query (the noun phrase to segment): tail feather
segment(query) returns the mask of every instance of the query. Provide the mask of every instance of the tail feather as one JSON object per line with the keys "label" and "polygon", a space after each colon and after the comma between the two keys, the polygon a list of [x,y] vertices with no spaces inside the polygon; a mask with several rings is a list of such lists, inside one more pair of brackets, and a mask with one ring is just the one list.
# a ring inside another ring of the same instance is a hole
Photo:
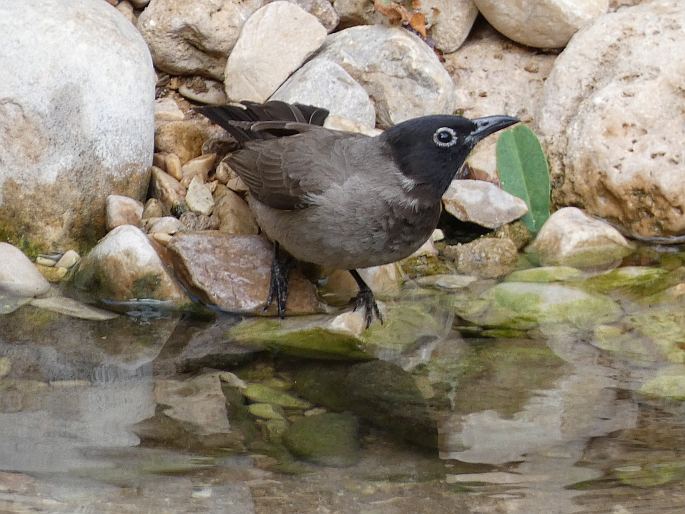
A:
{"label": "tail feather", "polygon": [[279,101],[270,101],[263,104],[247,101],[238,104],[219,106],[205,106],[194,109],[223,128],[241,144],[253,139],[266,139],[275,137],[273,133],[262,131],[252,131],[251,126],[260,122],[280,121],[301,123],[322,126],[329,113],[326,109],[300,104],[290,104]]}

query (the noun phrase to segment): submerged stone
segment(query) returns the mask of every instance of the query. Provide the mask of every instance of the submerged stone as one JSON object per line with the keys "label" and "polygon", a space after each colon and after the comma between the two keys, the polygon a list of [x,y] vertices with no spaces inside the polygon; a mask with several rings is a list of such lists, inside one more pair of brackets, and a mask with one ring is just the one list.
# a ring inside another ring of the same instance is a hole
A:
{"label": "submerged stone", "polygon": [[344,313],[337,316],[329,316],[321,315],[301,317],[289,317],[283,320],[265,319],[247,319],[229,330],[228,335],[234,342],[248,347],[282,352],[291,355],[303,357],[329,359],[367,359],[372,357],[362,349],[360,336],[363,329],[363,317],[361,313]]}
{"label": "submerged stone", "polygon": [[545,266],[515,271],[505,278],[505,282],[531,282],[538,283],[565,282],[582,278],[583,272],[575,268],[566,266]]}
{"label": "submerged stone", "polygon": [[426,399],[413,376],[395,364],[380,360],[375,360],[350,366],[336,363],[320,363],[298,368],[295,374],[295,387],[299,394],[330,409],[350,411],[380,428],[424,447],[436,448],[438,444],[438,437],[434,402]]}
{"label": "submerged stone", "polygon": [[385,323],[374,321],[368,329],[364,329],[364,316],[360,309],[354,312],[349,311],[336,315],[325,315],[290,317],[283,320],[263,319],[251,319],[241,322],[228,332],[228,336],[236,343],[253,348],[266,349],[300,357],[339,360],[362,360],[380,356],[396,355],[414,346],[443,337],[451,325],[452,313],[440,304],[439,298],[428,296],[425,298],[385,303],[381,307]]}
{"label": "submerged stone", "polygon": [[254,383],[249,385],[241,392],[244,396],[254,402],[275,405],[287,408],[306,409],[312,406],[310,403],[289,393],[263,385],[263,384]]}
{"label": "submerged stone", "polygon": [[564,285],[517,282],[503,282],[488,290],[473,301],[461,302],[456,305],[457,314],[468,321],[483,326],[505,327],[519,329],[531,329],[541,325],[562,324],[581,329],[590,329],[598,323],[616,321],[622,314],[622,308],[610,298]]}
{"label": "submerged stone", "polygon": [[681,366],[668,368],[660,372],[658,376],[644,383],[640,389],[640,392],[647,395],[680,400],[685,400],[685,367]]}
{"label": "submerged stone", "polygon": [[283,442],[288,449],[299,458],[318,464],[329,466],[344,467],[356,464],[360,458],[358,443],[358,423],[355,417],[349,414],[326,413],[318,415],[300,418],[293,423],[283,435]]}
{"label": "submerged stone", "polygon": [[642,266],[625,266],[590,278],[583,283],[584,288],[606,294],[613,293],[634,298],[638,298],[653,294],[666,288],[678,279],[673,274],[664,269]]}
{"label": "submerged stone", "polygon": [[285,416],[282,409],[277,405],[266,403],[255,403],[248,406],[248,411],[254,416],[265,419],[285,420]]}
{"label": "submerged stone", "polygon": [[667,361],[680,364],[685,364],[685,349],[683,349],[683,334],[685,334],[685,311],[680,303],[670,305],[654,306],[647,310],[625,316],[620,323],[611,325],[600,325],[595,328],[592,344],[601,349],[613,352],[628,359],[641,362]]}

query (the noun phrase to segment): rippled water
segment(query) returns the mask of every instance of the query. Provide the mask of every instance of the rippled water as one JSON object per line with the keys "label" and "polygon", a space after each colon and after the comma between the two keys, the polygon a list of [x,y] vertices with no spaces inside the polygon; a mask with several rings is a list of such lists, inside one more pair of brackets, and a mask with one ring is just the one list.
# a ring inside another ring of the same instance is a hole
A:
{"label": "rippled water", "polygon": [[[665,363],[631,359],[599,349],[585,334],[551,326],[534,337],[506,339],[465,338],[455,329],[378,361],[323,362],[255,351],[231,344],[225,333],[238,319],[213,315],[203,318],[187,315],[123,316],[111,321],[84,321],[25,306],[0,318],[0,512],[301,513],[630,513],[685,512],[685,410],[681,401],[640,394],[640,385],[664,369]],[[316,465],[293,458],[268,440],[266,425],[247,414],[231,377],[217,375],[215,369],[230,370],[245,381],[276,384],[328,411],[351,410],[361,419],[358,440],[360,451],[357,463],[348,467]],[[366,381],[382,375],[385,386]],[[408,380],[411,389],[399,389]]]}

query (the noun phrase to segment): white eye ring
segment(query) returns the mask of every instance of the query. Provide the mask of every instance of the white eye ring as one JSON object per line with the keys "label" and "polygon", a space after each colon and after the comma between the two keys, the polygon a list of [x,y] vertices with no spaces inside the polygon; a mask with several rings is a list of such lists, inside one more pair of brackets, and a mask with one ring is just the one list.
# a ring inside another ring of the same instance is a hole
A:
{"label": "white eye ring", "polygon": [[[452,128],[448,127],[442,127],[437,129],[433,135],[433,140],[436,146],[444,148],[450,147],[456,144],[458,140],[456,132]],[[443,134],[448,134],[452,138],[448,141],[441,141],[439,137],[445,135]]]}

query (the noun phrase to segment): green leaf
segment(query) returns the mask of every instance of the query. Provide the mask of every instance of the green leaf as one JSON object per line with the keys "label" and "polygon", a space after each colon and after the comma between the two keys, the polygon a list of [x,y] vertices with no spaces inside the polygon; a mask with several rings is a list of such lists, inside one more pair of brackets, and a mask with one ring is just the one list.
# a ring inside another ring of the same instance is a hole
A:
{"label": "green leaf", "polygon": [[520,125],[502,133],[498,140],[496,149],[497,161],[497,168],[502,189],[524,200],[528,207],[529,211],[522,219],[527,228],[533,233],[537,233],[550,215],[550,181],[548,164],[540,143],[534,132],[524,125]]}

